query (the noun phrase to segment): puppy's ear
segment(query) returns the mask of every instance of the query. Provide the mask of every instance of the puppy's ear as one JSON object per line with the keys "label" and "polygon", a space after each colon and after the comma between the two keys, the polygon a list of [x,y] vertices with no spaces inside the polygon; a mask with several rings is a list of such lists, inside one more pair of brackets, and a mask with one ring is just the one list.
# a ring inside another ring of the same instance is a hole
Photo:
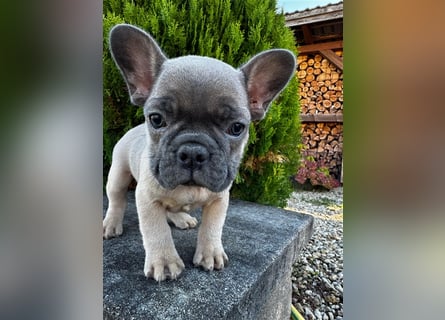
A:
{"label": "puppy's ear", "polygon": [[296,66],[295,58],[292,52],[284,49],[271,49],[263,52],[255,56],[244,65],[240,69],[245,75],[250,111],[252,120],[259,120],[263,119],[270,104],[285,87],[294,74]]}
{"label": "puppy's ear", "polygon": [[140,29],[130,25],[124,24],[114,26],[110,32],[110,51],[126,82],[128,87],[132,104],[143,106],[151,91],[154,83],[160,71],[162,65],[167,59],[157,44],[150,35]]}

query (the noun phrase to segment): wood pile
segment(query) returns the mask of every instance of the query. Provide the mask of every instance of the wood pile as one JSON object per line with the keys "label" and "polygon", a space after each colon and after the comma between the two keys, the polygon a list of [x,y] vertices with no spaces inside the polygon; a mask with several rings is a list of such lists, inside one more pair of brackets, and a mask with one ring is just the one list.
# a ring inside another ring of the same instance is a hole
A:
{"label": "wood pile", "polygon": [[[343,73],[331,62],[320,54],[312,55],[298,55],[298,69],[296,73],[299,82],[300,102],[301,114],[329,114],[342,112],[343,108]],[[338,56],[342,56],[341,50],[335,52]]]}
{"label": "wood pile", "polygon": [[338,179],[340,179],[341,168],[343,149],[343,124],[339,123],[302,123],[302,142],[305,147],[303,154],[305,156],[311,156],[318,160],[322,160],[329,169],[331,173]]}
{"label": "wood pile", "polygon": [[[343,114],[343,72],[327,59],[319,53],[298,55],[298,66],[296,74],[299,81],[300,107],[301,114]],[[322,160],[336,178],[340,180],[343,149],[343,122],[315,122],[307,122],[302,124],[302,142],[305,148],[302,154],[312,156],[318,160]],[[343,53],[341,49],[334,52],[342,58]]]}

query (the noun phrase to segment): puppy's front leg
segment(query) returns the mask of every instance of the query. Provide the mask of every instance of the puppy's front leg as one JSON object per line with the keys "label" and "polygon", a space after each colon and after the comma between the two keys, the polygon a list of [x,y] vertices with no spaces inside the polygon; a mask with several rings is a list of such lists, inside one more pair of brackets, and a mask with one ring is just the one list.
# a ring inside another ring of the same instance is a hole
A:
{"label": "puppy's front leg", "polygon": [[129,171],[126,170],[119,162],[120,159],[114,159],[108,176],[108,181],[106,187],[107,196],[109,201],[108,208],[103,223],[103,238],[107,239],[121,235],[123,231],[123,227],[122,223],[127,203],[126,195],[128,186],[130,184],[132,177]]}
{"label": "puppy's front leg", "polygon": [[198,234],[197,246],[193,261],[196,266],[201,265],[205,270],[222,269],[228,261],[228,258],[222,245],[222,231],[228,206],[229,199],[229,195],[228,191],[225,191],[222,197],[203,207],[202,222]]}
{"label": "puppy's front leg", "polygon": [[178,254],[175,248],[170,228],[167,222],[167,214],[166,210],[160,203],[152,202],[144,191],[137,187],[136,190],[136,202],[139,219],[140,230],[143,238],[143,243],[145,251],[145,258],[144,273],[147,277],[151,277],[158,281],[162,281],[168,278],[175,279],[179,276],[185,266]]}

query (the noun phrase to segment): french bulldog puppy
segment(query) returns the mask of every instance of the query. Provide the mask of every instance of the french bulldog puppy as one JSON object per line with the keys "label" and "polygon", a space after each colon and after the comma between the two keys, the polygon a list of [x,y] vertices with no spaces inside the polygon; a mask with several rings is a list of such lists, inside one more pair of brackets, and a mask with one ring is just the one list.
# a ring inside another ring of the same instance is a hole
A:
{"label": "french bulldog puppy", "polygon": [[288,50],[275,49],[262,52],[237,69],[221,61],[212,58],[197,56],[187,56],[168,59],[151,36],[142,30],[130,25],[121,24],[114,27],[110,33],[110,48],[112,55],[126,82],[132,103],[144,108],[145,122],[127,132],[115,146],[106,188],[109,204],[103,223],[103,235],[105,239],[121,235],[123,231],[122,223],[126,204],[126,190],[133,176],[137,182],[135,194],[140,230],[145,251],[144,274],[158,281],[177,278],[185,267],[175,248],[168,220],[179,228],[194,228],[198,221],[187,213],[195,208],[202,207],[202,217],[193,263],[207,270],[222,269],[228,261],[221,239],[223,226],[229,201],[229,190],[236,175],[247,142],[250,122],[263,118],[270,104],[285,87],[294,74],[296,64],[294,55]]}

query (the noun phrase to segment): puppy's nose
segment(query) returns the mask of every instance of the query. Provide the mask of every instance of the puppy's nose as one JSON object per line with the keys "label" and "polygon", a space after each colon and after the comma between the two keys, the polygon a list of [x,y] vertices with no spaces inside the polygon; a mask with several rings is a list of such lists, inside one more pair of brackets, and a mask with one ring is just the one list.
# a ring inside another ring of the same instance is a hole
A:
{"label": "puppy's nose", "polygon": [[179,148],[177,152],[177,156],[178,162],[188,169],[195,169],[199,168],[209,160],[209,153],[207,149],[203,146],[199,144],[184,144]]}

